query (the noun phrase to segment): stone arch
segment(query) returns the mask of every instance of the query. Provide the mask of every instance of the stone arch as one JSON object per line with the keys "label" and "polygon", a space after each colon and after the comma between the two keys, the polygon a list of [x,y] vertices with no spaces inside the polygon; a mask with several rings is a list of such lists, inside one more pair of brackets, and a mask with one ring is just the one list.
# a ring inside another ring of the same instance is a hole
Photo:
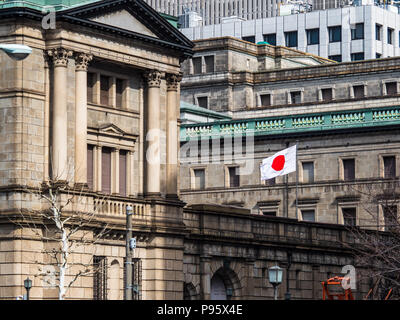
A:
{"label": "stone arch", "polygon": [[196,289],[193,283],[185,283],[184,286],[184,300],[197,300],[198,298],[198,294]]}
{"label": "stone arch", "polygon": [[[235,271],[228,267],[220,267],[213,275],[210,281],[210,299],[220,299],[224,300],[224,298],[228,300],[233,300],[240,299],[241,295],[241,284],[239,279]],[[225,290],[225,296],[224,294],[222,290]]]}
{"label": "stone arch", "polygon": [[120,263],[116,259],[111,262],[109,274],[109,300],[120,300],[121,298],[121,291],[120,270]]}

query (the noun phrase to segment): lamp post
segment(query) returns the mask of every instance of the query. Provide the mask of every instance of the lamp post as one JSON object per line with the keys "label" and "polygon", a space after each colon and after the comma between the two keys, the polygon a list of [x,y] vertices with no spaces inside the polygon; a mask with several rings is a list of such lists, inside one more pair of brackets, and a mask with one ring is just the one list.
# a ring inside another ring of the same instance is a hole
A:
{"label": "lamp post", "polygon": [[29,300],[29,290],[31,289],[32,285],[32,280],[29,279],[29,276],[28,278],[24,280],[24,286],[27,292],[26,296],[26,300]]}
{"label": "lamp post", "polygon": [[133,251],[136,247],[136,238],[132,238],[132,222],[133,208],[129,204],[126,208],[126,258],[125,265],[126,275],[125,280],[126,278],[125,289],[125,300],[132,300],[133,295],[132,294],[133,287],[132,284],[132,265]]}
{"label": "lamp post", "polygon": [[0,44],[0,50],[4,51],[9,57],[15,60],[22,60],[26,58],[32,51],[32,50],[29,46],[18,44]]}
{"label": "lamp post", "polygon": [[290,300],[291,298],[290,288],[289,283],[290,285],[289,278],[289,270],[291,266],[292,258],[292,254],[289,250],[287,253],[287,264],[286,281],[286,287],[285,300]]}
{"label": "lamp post", "polygon": [[274,300],[277,300],[277,288],[282,282],[283,269],[278,266],[272,266],[274,267],[270,267],[268,271],[269,278],[269,282],[273,285],[274,289]]}

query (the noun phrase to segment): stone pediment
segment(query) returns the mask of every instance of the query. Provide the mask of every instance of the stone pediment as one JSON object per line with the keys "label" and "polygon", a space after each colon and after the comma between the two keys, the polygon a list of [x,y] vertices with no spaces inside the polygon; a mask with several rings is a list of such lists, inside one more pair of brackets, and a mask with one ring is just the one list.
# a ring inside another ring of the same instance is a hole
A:
{"label": "stone pediment", "polygon": [[142,0],[104,0],[94,2],[59,12],[57,15],[61,20],[65,20],[71,23],[84,25],[105,32],[142,40],[148,42],[158,43],[163,46],[168,46],[185,51],[191,55],[191,48],[195,45],[189,40],[182,33],[150,6]]}
{"label": "stone pediment", "polygon": [[99,133],[111,135],[115,135],[122,136],[126,135],[125,131],[124,131],[115,125],[111,123],[101,125],[98,129]]}
{"label": "stone pediment", "polygon": [[127,11],[123,9],[118,11],[105,14],[89,19],[89,20],[119,28],[146,35],[158,38],[158,36],[142,23],[139,21]]}

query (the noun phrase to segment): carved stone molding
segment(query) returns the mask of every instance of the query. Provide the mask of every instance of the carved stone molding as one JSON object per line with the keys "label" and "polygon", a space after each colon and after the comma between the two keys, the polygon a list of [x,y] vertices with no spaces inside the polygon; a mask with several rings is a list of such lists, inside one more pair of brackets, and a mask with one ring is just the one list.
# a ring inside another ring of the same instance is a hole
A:
{"label": "carved stone molding", "polygon": [[53,63],[55,67],[61,67],[59,66],[66,67],[67,67],[68,63],[68,58],[73,56],[73,51],[64,49],[65,48],[56,48],[47,51],[48,56],[52,58]]}
{"label": "carved stone molding", "polygon": [[167,85],[167,90],[170,91],[177,91],[179,84],[182,79],[182,74],[168,74],[166,75]]}
{"label": "carved stone molding", "polygon": [[84,53],[76,53],[75,55],[75,59],[76,71],[86,71],[88,70],[88,66],[90,62],[93,58],[93,55]]}
{"label": "carved stone molding", "polygon": [[161,72],[160,72],[156,70],[152,70],[144,73],[144,77],[147,83],[147,86],[150,87],[160,87],[161,79]]}

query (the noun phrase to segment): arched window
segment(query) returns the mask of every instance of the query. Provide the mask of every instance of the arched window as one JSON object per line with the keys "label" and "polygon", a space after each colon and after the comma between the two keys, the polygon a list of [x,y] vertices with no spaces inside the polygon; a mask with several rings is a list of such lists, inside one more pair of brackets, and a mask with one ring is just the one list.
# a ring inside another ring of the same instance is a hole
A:
{"label": "arched window", "polygon": [[121,294],[120,296],[121,291],[120,282],[120,265],[118,261],[114,260],[111,264],[110,268],[109,277],[109,299],[112,300],[120,300],[121,298]]}
{"label": "arched window", "polygon": [[223,280],[221,276],[217,274],[216,274],[212,277],[211,282],[211,300],[227,300],[227,292],[226,287]]}

